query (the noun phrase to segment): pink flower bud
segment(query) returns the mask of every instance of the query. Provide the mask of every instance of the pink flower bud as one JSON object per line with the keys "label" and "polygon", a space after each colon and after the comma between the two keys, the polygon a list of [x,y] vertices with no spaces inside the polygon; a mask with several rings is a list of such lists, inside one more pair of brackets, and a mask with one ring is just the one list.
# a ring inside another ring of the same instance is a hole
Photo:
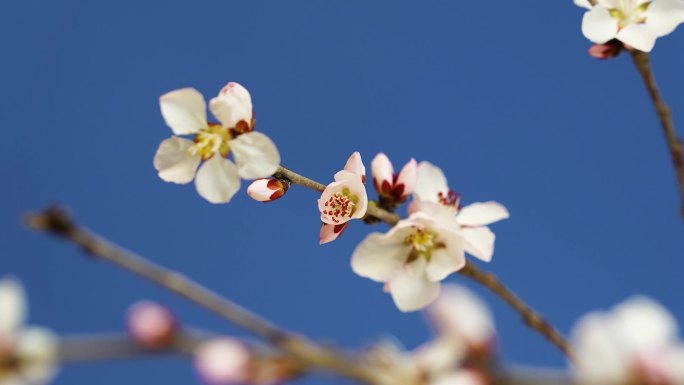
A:
{"label": "pink flower bud", "polygon": [[260,202],[269,202],[278,199],[286,193],[290,186],[289,182],[274,178],[265,178],[263,179],[258,179],[251,183],[247,190],[248,195],[253,199]]}
{"label": "pink flower bud", "polygon": [[603,60],[613,58],[618,56],[622,50],[624,46],[622,43],[616,40],[612,40],[608,42],[603,44],[595,44],[591,46],[588,50],[589,55],[595,58]]}
{"label": "pink flower bud", "polygon": [[371,164],[374,186],[384,203],[393,206],[396,204],[404,202],[414,190],[417,182],[417,162],[412,158],[402,169],[399,174],[394,174],[393,166],[391,162],[384,153],[379,153],[373,160]]}
{"label": "pink flower bud", "polygon": [[151,349],[159,349],[168,345],[173,339],[177,326],[176,319],[169,309],[157,303],[149,301],[142,301],[131,306],[127,312],[127,316],[128,332],[133,339],[142,346]]}
{"label": "pink flower bud", "polygon": [[240,341],[229,337],[223,337],[206,342],[199,346],[195,352],[195,366],[199,375],[204,382],[210,385],[229,385],[245,383],[249,381],[252,359],[251,353],[246,345]]}
{"label": "pink flower bud", "polygon": [[412,157],[409,162],[404,166],[398,175],[394,187],[395,198],[401,201],[405,200],[406,198],[414,192],[417,180],[418,171],[417,162]]}
{"label": "pink flower bud", "polygon": [[392,188],[394,184],[394,171],[392,163],[384,153],[378,153],[371,163],[371,168],[374,186],[378,193],[383,196],[390,196]]}

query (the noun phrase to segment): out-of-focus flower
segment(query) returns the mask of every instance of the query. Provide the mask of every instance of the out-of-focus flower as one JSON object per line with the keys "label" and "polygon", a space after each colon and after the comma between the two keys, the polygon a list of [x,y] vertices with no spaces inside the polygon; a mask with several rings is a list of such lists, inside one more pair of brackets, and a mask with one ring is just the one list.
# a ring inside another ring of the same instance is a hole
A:
{"label": "out-of-focus flower", "polygon": [[584,316],[575,327],[572,334],[572,342],[577,358],[574,369],[578,380],[583,384],[621,385],[634,384],[648,385],[675,384],[684,384],[684,344],[679,340],[676,322],[667,310],[655,302],[645,297],[635,297],[619,305],[609,312],[594,312]]}
{"label": "out-of-focus flower", "polygon": [[26,315],[25,295],[21,284],[15,280],[10,278],[0,279],[0,384],[23,385],[39,385],[47,383],[54,377],[57,371],[56,359],[57,349],[57,338],[52,332],[42,328],[34,327],[27,327],[23,325]]}
{"label": "out-of-focus flower", "polygon": [[229,337],[222,337],[204,343],[197,348],[195,352],[195,367],[201,379],[206,383],[210,385],[224,385],[243,384],[248,383],[251,377],[252,355],[248,347],[240,341]]}
{"label": "out-of-focus flower", "polygon": [[[239,189],[241,177],[245,179],[265,178],[273,174],[279,165],[280,156],[275,145],[266,135],[253,131],[252,103],[249,92],[239,84],[231,82],[226,85],[217,96],[210,101],[210,108],[221,124],[207,123],[206,110],[206,103],[202,95],[194,88],[185,88],[169,92],[160,97],[160,105],[162,116],[175,135],[195,135],[193,140],[173,136],[161,142],[154,158],[154,165],[161,179],[178,184],[185,184],[195,180],[196,189],[201,196],[211,203],[227,203]],[[236,164],[226,158],[231,150]]]}
{"label": "out-of-focus flower", "polygon": [[680,0],[597,0],[597,5],[592,7],[588,0],[575,0],[576,5],[589,9],[584,15],[582,23],[582,33],[591,41],[598,44],[603,44],[611,40],[616,39],[631,47],[647,52],[651,51],[657,38],[664,36],[672,32],[680,23],[684,22],[684,1]]}
{"label": "out-of-focus flower", "polygon": [[262,179],[258,179],[251,183],[247,190],[248,195],[253,199],[260,202],[271,202],[283,196],[288,190],[290,186],[290,182],[275,178],[264,178]]}
{"label": "out-of-focus flower", "polygon": [[427,316],[437,333],[437,339],[445,340],[450,344],[470,355],[486,355],[491,354],[496,342],[496,336],[493,318],[486,304],[465,287],[451,284],[444,286],[437,300],[426,309]]}
{"label": "out-of-focus flower", "polygon": [[371,168],[374,186],[382,200],[391,206],[404,202],[413,192],[416,183],[417,173],[417,162],[412,158],[402,169],[399,174],[395,174],[393,166],[388,157],[383,153],[378,153],[371,163]]}
{"label": "out-of-focus flower", "polygon": [[338,238],[346,227],[348,221],[352,219],[360,219],[365,215],[368,205],[367,193],[364,185],[365,175],[365,167],[358,152],[354,152],[348,160],[343,170],[335,174],[334,181],[326,187],[318,201],[318,206],[321,216],[322,225],[319,239],[321,244],[330,242]]}
{"label": "out-of-focus flower", "polygon": [[152,349],[159,349],[168,346],[173,340],[177,327],[177,323],[175,318],[171,311],[166,307],[155,302],[149,301],[141,301],[129,307],[126,316],[128,331],[131,337],[142,346]]}
{"label": "out-of-focus flower", "polygon": [[431,217],[442,226],[456,231],[463,238],[463,246],[466,252],[484,261],[489,262],[493,255],[494,250],[495,234],[489,229],[487,225],[509,217],[509,213],[504,206],[494,201],[473,203],[464,207],[460,206],[460,196],[448,187],[447,181],[441,169],[424,160],[418,166],[418,174],[416,186],[414,193],[414,199],[409,208],[409,212],[422,212]]}
{"label": "out-of-focus flower", "polygon": [[395,303],[401,311],[414,311],[422,308],[436,299],[440,289],[440,281],[465,265],[464,251],[460,236],[452,229],[443,227],[431,217],[421,212],[416,212],[407,219],[401,221],[386,233],[371,233],[359,244],[352,255],[351,265],[354,273],[378,282],[386,282],[385,289],[390,292]]}

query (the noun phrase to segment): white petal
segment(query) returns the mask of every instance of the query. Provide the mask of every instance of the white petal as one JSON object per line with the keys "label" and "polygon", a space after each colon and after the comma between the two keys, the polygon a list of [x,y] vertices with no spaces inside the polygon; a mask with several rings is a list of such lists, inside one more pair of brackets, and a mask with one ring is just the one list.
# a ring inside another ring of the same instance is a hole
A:
{"label": "white petal", "polygon": [[456,340],[437,336],[436,338],[420,346],[412,352],[414,360],[421,370],[427,373],[444,373],[456,367],[467,358],[467,347],[464,341]]}
{"label": "white petal", "polygon": [[365,167],[362,160],[360,153],[358,151],[353,153],[347,161],[345,165],[343,170],[351,172],[360,176],[363,183],[365,183],[366,173]]}
{"label": "white petal", "polygon": [[616,37],[618,30],[618,21],[611,16],[608,10],[602,6],[598,5],[592,8],[584,14],[582,22],[582,32],[586,38],[595,43],[602,44]]}
{"label": "white petal", "polygon": [[446,247],[433,250],[431,258],[426,267],[426,274],[429,281],[440,281],[444,279],[452,273],[461,269],[466,264],[463,246],[461,239],[459,235],[450,231],[439,231],[437,241],[443,243]]}
{"label": "white petal", "polygon": [[280,164],[280,155],[275,145],[268,136],[258,132],[250,132],[241,135],[229,142],[230,148],[234,152],[234,156],[238,169],[239,175],[245,179],[251,179],[264,178],[270,176],[276,171]]}
{"label": "white petal", "polygon": [[227,203],[239,189],[240,185],[240,180],[237,168],[233,163],[226,159],[215,154],[199,168],[195,180],[196,188],[200,196],[212,203]]}
{"label": "white petal", "polygon": [[502,205],[493,201],[487,202],[477,202],[464,207],[458,213],[457,219],[460,224],[466,226],[481,226],[486,225],[505,219],[509,218],[510,215],[507,209]]}
{"label": "white petal", "polygon": [[434,202],[438,202],[438,193],[447,194],[449,190],[446,178],[441,169],[426,161],[423,161],[418,164],[417,179],[414,193],[420,200]]}
{"label": "white petal", "polygon": [[436,301],[427,308],[428,319],[440,335],[454,341],[462,341],[472,345],[478,345],[490,343],[495,334],[493,316],[484,302],[478,297],[465,287],[457,285],[445,285]]}
{"label": "white petal", "polygon": [[684,21],[684,1],[680,0],[654,0],[648,7],[646,14],[646,23],[653,28],[658,36],[663,36],[673,32],[676,27]]}
{"label": "white petal", "polygon": [[376,188],[379,193],[381,192],[385,194],[389,193],[393,185],[394,170],[391,162],[387,156],[383,153],[378,153],[372,161],[371,166],[372,177]]}
{"label": "white petal", "polygon": [[460,233],[463,239],[465,251],[474,256],[486,262],[490,262],[493,256],[495,239],[495,235],[487,226],[480,226],[482,227],[465,228],[461,229]]}
{"label": "white petal", "polygon": [[488,383],[484,378],[473,371],[464,369],[461,369],[440,377],[435,381],[430,384],[433,385],[484,385]]}
{"label": "white petal", "polygon": [[416,186],[418,173],[418,169],[416,161],[412,158],[409,162],[405,164],[398,175],[395,185],[396,186],[404,185],[403,196],[407,196],[413,194],[415,190]]}
{"label": "white petal", "polygon": [[627,349],[633,352],[647,352],[657,350],[677,341],[678,328],[675,319],[663,306],[645,297],[634,297],[614,308],[613,312],[615,333],[620,333],[623,337],[621,342]]}
{"label": "white petal", "polygon": [[195,133],[207,126],[206,109],[206,104],[202,95],[195,88],[184,88],[169,92],[161,96],[159,100],[162,115],[166,123],[176,135],[185,135]]}
{"label": "white petal", "polygon": [[401,240],[412,230],[409,228],[405,228],[388,236],[377,232],[369,234],[356,248],[353,253],[351,260],[351,265],[352,269],[357,275],[371,279],[378,282],[386,282],[396,274],[402,267],[407,257],[410,250]]}
{"label": "white petal", "polygon": [[228,385],[245,383],[248,379],[250,370],[251,355],[245,345],[235,339],[224,337],[206,342],[199,346],[195,353],[195,365],[199,374],[205,382],[214,385]]}
{"label": "white petal", "polygon": [[396,305],[401,312],[406,312],[418,310],[428,305],[438,297],[440,288],[439,282],[432,282],[428,280],[425,273],[426,262],[424,258],[419,258],[413,262],[405,265],[399,271],[388,283],[388,288]]}
{"label": "white petal", "polygon": [[158,172],[159,177],[165,181],[181,184],[189,183],[194,178],[196,170],[201,161],[200,155],[190,155],[187,150],[195,143],[190,140],[173,136],[161,142],[155,155],[153,162],[155,168]]}
{"label": "white petal", "polygon": [[588,0],[574,0],[575,5],[576,5],[583,8],[589,9],[593,8],[592,7]]}
{"label": "white petal", "polygon": [[629,24],[618,32],[616,38],[625,44],[644,52],[650,52],[652,49],[658,36],[657,29],[652,28],[650,24]]}
{"label": "white petal", "polygon": [[410,218],[416,220],[427,221],[438,227],[455,231],[459,231],[461,229],[461,225],[457,220],[457,210],[453,207],[433,202],[414,200],[409,207]]}
{"label": "white petal", "polygon": [[25,294],[22,286],[20,282],[13,278],[5,278],[0,281],[0,335],[11,335],[19,329],[25,320],[26,314]]}
{"label": "white petal", "polygon": [[613,325],[608,315],[601,313],[591,313],[581,318],[573,330],[571,340],[577,359],[575,366],[575,375],[584,383],[595,384],[617,384],[626,383],[630,361],[625,351],[620,348],[619,341],[614,338]]}
{"label": "white petal", "polygon": [[27,328],[22,331],[18,341],[16,353],[21,359],[23,364],[21,365],[20,372],[27,384],[35,385],[48,383],[54,377],[57,371],[57,366],[56,362],[57,354],[57,335],[46,329],[34,327]]}
{"label": "white petal", "polygon": [[237,126],[238,122],[243,121],[248,124],[251,124],[252,114],[252,106],[251,97],[248,91],[241,85],[232,81],[226,85],[220,92],[218,96],[211,99],[210,104],[210,108],[215,117],[220,121],[223,127],[228,128],[233,128]]}

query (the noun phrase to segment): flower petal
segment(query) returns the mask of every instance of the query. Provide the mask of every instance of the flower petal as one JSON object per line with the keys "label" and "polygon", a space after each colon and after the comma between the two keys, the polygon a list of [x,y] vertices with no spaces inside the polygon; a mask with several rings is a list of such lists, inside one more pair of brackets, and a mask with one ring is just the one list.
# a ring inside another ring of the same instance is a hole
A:
{"label": "flower petal", "polygon": [[673,32],[676,27],[684,21],[684,1],[678,0],[655,0],[649,4],[646,14],[646,23],[653,28],[658,36],[663,36]]}
{"label": "flower petal", "polygon": [[618,344],[615,340],[612,328],[613,324],[606,314],[596,312],[583,316],[573,330],[571,336],[572,345],[576,354],[575,373],[581,383],[612,384],[627,383],[628,375],[629,357],[620,349]]}
{"label": "flower petal", "polygon": [[0,335],[10,335],[14,333],[20,328],[24,321],[26,316],[26,311],[25,294],[22,286],[20,282],[13,278],[5,278],[0,281]]}
{"label": "flower petal", "polygon": [[490,343],[495,335],[493,316],[484,302],[477,296],[465,287],[453,284],[444,286],[437,300],[426,309],[428,319],[439,335],[455,342],[462,341],[471,345],[479,346]]}
{"label": "flower petal", "polygon": [[654,46],[658,35],[657,30],[649,24],[629,24],[618,32],[616,38],[625,44],[644,52],[650,52]]}
{"label": "flower petal", "polygon": [[252,117],[252,103],[250,93],[241,85],[234,82],[230,82],[220,91],[219,95],[211,99],[210,104],[210,108],[215,117],[219,120],[224,128],[233,128],[237,126],[238,122],[243,121],[250,125]]}
{"label": "flower petal", "polygon": [[414,193],[420,200],[434,202],[438,202],[438,194],[441,193],[446,195],[449,190],[446,178],[441,169],[426,161],[423,161],[418,164],[417,175],[417,179]]}
{"label": "flower petal", "polygon": [[333,241],[340,237],[342,233],[346,228],[349,222],[344,223],[339,225],[334,225],[323,223],[322,224],[319,235],[319,244],[325,244]]}
{"label": "flower petal", "polygon": [[238,172],[241,177],[245,179],[251,179],[264,178],[272,175],[279,167],[281,158],[275,145],[268,136],[258,132],[250,132],[241,135],[229,142],[230,149],[234,151],[234,157],[238,168]]}
{"label": "flower petal", "polygon": [[588,0],[574,0],[575,5],[576,5],[583,8],[589,9],[593,8],[592,7]]}
{"label": "flower petal", "polygon": [[440,282],[432,282],[427,279],[425,272],[426,262],[424,258],[418,258],[414,262],[404,265],[399,271],[388,283],[388,288],[396,305],[401,312],[406,312],[418,310],[428,305],[438,297],[440,289]]}
{"label": "flower petal", "polygon": [[276,178],[261,178],[263,179],[258,179],[251,183],[247,189],[247,194],[253,199],[260,202],[271,202],[283,196],[289,188],[289,182],[285,182]]}
{"label": "flower petal", "polygon": [[159,177],[165,181],[181,184],[189,183],[194,178],[196,170],[201,161],[200,154],[190,155],[187,150],[194,144],[191,140],[173,136],[161,142],[155,155],[153,162],[155,168],[158,172]]}
{"label": "flower petal", "polygon": [[50,381],[56,374],[58,369],[56,364],[57,354],[57,345],[58,337],[52,332],[44,328],[33,327],[22,330],[17,342],[16,351],[17,356],[21,358],[22,365],[19,370],[26,384],[44,384]]}
{"label": "flower petal", "polygon": [[201,129],[207,127],[206,108],[206,104],[202,95],[195,88],[184,88],[169,92],[161,96],[159,100],[161,112],[166,123],[176,135],[184,135],[196,133]]}
{"label": "flower petal", "polygon": [[465,228],[461,229],[460,233],[462,237],[465,251],[483,261],[490,262],[493,256],[495,239],[495,235],[487,226],[479,226],[481,227]]}
{"label": "flower petal", "polygon": [[434,385],[484,385],[488,383],[483,376],[472,370],[464,369],[460,369],[443,376],[441,376],[435,381],[430,384]]}
{"label": "flower petal", "polygon": [[195,365],[200,376],[206,383],[213,385],[229,385],[246,383],[250,375],[250,364],[252,360],[251,355],[247,347],[239,341],[232,338],[224,337],[206,342],[199,346],[195,352]]}
{"label": "flower petal", "polygon": [[404,186],[402,194],[403,196],[407,196],[413,194],[415,190],[417,182],[418,170],[417,162],[412,158],[409,162],[405,164],[398,175],[395,187],[402,185]]}
{"label": "flower petal", "polygon": [[385,282],[392,278],[402,267],[409,253],[409,247],[402,243],[402,239],[412,230],[408,228],[398,229],[389,236],[377,232],[369,234],[356,248],[353,253],[351,260],[351,266],[353,271],[358,275],[379,282]]}
{"label": "flower petal", "polygon": [[652,352],[677,341],[678,330],[676,320],[663,306],[652,300],[642,296],[631,298],[613,309],[614,327],[616,332],[624,336],[621,342],[627,349],[633,352]]}
{"label": "flower petal", "polygon": [[510,217],[508,210],[498,202],[490,201],[488,202],[477,202],[464,207],[460,210],[457,216],[457,219],[460,224],[464,226],[480,226],[487,225]]}
{"label": "flower petal", "polygon": [[343,170],[348,171],[360,176],[362,183],[365,183],[366,173],[365,167],[362,161],[360,153],[358,151],[353,153],[347,161],[345,165]]}
{"label": "flower petal", "polygon": [[385,195],[389,194],[393,186],[394,171],[392,163],[384,153],[378,153],[371,162],[371,169],[373,181],[377,192]]}
{"label": "flower petal", "polygon": [[616,37],[618,30],[618,21],[611,16],[609,10],[602,6],[598,5],[593,7],[584,14],[582,22],[582,32],[586,38],[595,43],[602,44]]}
{"label": "flower petal", "polygon": [[433,250],[430,260],[427,265],[426,270],[427,279],[434,282],[443,280],[452,273],[461,269],[466,263],[463,246],[463,243],[459,234],[443,230],[439,232],[437,241],[443,243],[445,247]]}
{"label": "flower petal", "polygon": [[199,168],[195,180],[196,189],[200,196],[212,203],[227,203],[239,189],[240,185],[240,180],[237,168],[231,161],[217,155],[214,155]]}

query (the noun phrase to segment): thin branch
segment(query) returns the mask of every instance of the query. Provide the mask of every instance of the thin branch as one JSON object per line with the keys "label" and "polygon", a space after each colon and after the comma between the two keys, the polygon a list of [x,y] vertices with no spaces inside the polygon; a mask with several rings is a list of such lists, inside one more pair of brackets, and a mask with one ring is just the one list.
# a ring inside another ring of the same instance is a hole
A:
{"label": "thin branch", "polygon": [[633,61],[645,84],[647,90],[652,101],[661,124],[662,130],[668,147],[675,171],[678,182],[681,206],[680,210],[680,214],[684,219],[684,153],[681,140],[677,138],[671,115],[671,110],[665,102],[659,90],[652,71],[648,54],[644,52],[632,49],[631,54]]}
{"label": "thin branch", "polygon": [[71,242],[96,259],[111,263],[148,280],[216,314],[263,339],[275,347],[289,354],[306,368],[325,370],[342,376],[369,384],[378,384],[378,379],[373,369],[332,348],[319,346],[301,337],[282,331],[265,319],[224,298],[177,272],[158,265],[140,256],[119,247],[75,223],[67,213],[57,208],[50,208],[41,213],[33,214],[27,217],[27,225],[35,230],[52,234]]}
{"label": "thin branch", "polygon": [[[462,275],[471,279],[479,283],[487,288],[509,305],[520,314],[526,325],[540,334],[557,348],[571,360],[573,360],[573,354],[568,343],[563,335],[559,332],[547,321],[531,307],[524,302],[500,281],[494,274],[483,271],[469,261],[465,267],[459,271]],[[287,169],[281,166],[276,175],[284,176],[292,182],[317,191],[322,191],[325,187],[319,183]],[[400,220],[400,216],[374,205],[369,205],[367,214],[365,215],[377,218],[392,226]]]}

